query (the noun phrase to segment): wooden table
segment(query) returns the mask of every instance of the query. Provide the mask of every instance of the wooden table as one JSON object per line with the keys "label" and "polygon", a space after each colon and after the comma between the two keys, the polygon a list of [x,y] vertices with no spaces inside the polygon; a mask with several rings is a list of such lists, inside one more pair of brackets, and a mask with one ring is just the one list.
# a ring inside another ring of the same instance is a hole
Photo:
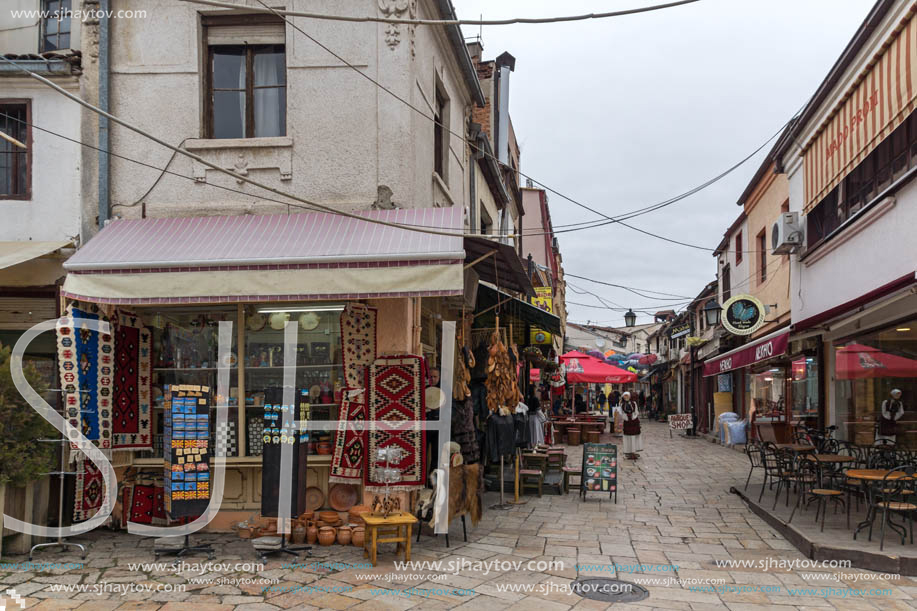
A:
{"label": "wooden table", "polygon": [[816,450],[815,446],[810,445],[796,444],[776,444],[777,449],[789,449],[797,453],[806,453],[813,452]]}
{"label": "wooden table", "polygon": [[364,544],[364,556],[369,558],[374,567],[377,563],[377,548],[379,543],[395,542],[397,544],[396,555],[403,549],[406,563],[411,560],[411,534],[413,525],[419,520],[411,513],[401,512],[384,517],[367,514],[362,515],[366,530]]}
{"label": "wooden table", "polygon": [[860,480],[863,486],[865,499],[867,504],[867,514],[866,519],[858,524],[854,532],[854,540],[859,531],[866,527],[871,525],[874,519],[874,513],[869,501],[869,493],[867,485],[867,481],[875,481],[884,480],[887,475],[889,480],[910,479],[914,478],[900,471],[896,472],[888,469],[848,469],[846,472],[847,478]]}
{"label": "wooden table", "polygon": [[820,463],[840,464],[850,462],[855,462],[856,458],[851,456],[832,454],[807,454],[801,457],[803,460],[813,460]]}

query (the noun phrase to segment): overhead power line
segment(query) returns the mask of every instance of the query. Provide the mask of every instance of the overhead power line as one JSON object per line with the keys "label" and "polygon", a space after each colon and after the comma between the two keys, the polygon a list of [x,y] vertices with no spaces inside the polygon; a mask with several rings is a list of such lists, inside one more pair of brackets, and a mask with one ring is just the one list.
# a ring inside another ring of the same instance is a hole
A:
{"label": "overhead power line", "polygon": [[632,287],[601,281],[565,272],[563,276],[567,276],[584,280],[599,284],[624,289],[639,295],[652,299],[659,299],[656,297],[641,295],[641,292],[646,293],[651,293],[668,297],[673,297],[681,299],[693,299],[693,297],[668,293],[645,289],[636,289]]}
{"label": "overhead power line", "polygon": [[[451,26],[455,25],[484,26],[493,26],[523,24],[547,24],[612,18],[666,9],[697,2],[700,0],[681,0],[664,4],[607,12],[555,17],[533,18],[520,17],[496,20],[472,19],[439,20],[390,17],[332,15],[328,14],[276,9],[277,14],[293,17],[303,17],[312,19],[353,22],[360,23],[370,22],[412,25],[434,25]],[[265,9],[254,8],[250,6],[216,0],[181,0],[191,3],[226,8],[263,12],[272,12]]]}

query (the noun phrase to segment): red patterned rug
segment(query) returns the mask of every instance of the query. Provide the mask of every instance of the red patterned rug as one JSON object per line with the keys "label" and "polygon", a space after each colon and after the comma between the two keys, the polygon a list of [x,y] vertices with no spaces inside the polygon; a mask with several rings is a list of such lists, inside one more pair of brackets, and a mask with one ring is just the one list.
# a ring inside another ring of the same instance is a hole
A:
{"label": "red patterned rug", "polygon": [[142,524],[166,524],[166,519],[164,504],[164,488],[151,485],[137,484],[133,486],[129,517],[129,521]]}
{"label": "red patterned rug", "polygon": [[368,403],[367,468],[364,473],[364,483],[369,491],[384,489],[380,470],[387,465],[374,460],[379,449],[395,446],[402,448],[404,456],[400,462],[390,464],[401,472],[401,481],[391,486],[398,491],[422,490],[425,479],[425,431],[407,427],[393,430],[377,429],[373,423],[380,422],[394,423],[408,421],[421,421],[425,419],[424,388],[426,373],[423,358],[416,356],[401,356],[381,357],[375,360],[369,369],[368,390]]}
{"label": "red patterned rug", "polygon": [[76,469],[75,498],[73,516],[73,522],[84,521],[94,516],[102,504],[104,488],[103,477],[100,470],[89,459],[77,460]]}
{"label": "red patterned rug", "polygon": [[366,400],[366,392],[360,389],[343,388],[338,425],[331,465],[329,482],[353,484],[362,483],[367,431],[352,426],[356,423],[365,424],[367,411]]}
{"label": "red patterned rug", "polygon": [[151,417],[151,333],[137,316],[124,312],[119,312],[115,318],[115,371],[113,393],[113,448],[152,448]]}
{"label": "red patterned rug", "polygon": [[376,331],[377,309],[354,303],[347,305],[341,315],[340,321],[344,371],[346,387],[355,388],[364,388],[366,371],[376,358]]}

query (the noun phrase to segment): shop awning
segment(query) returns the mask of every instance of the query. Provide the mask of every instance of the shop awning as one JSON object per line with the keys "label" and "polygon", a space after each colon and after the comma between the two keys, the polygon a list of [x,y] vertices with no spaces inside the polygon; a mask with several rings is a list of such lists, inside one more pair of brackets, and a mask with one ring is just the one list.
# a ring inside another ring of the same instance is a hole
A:
{"label": "shop awning", "polygon": [[478,289],[477,304],[477,311],[480,312],[498,307],[502,315],[508,314],[526,323],[550,333],[559,334],[561,330],[559,318],[535,306],[485,284],[481,284]]}
{"label": "shop awning", "polygon": [[61,294],[70,298],[101,303],[134,304],[163,304],[274,301],[461,295],[463,290],[462,208],[437,208],[359,211],[361,217],[455,232],[455,237],[412,231],[327,213],[316,213],[115,220],[65,263],[68,274]]}
{"label": "shop awning", "polygon": [[70,245],[71,241],[67,240],[65,241],[45,241],[41,242],[29,241],[6,241],[0,242],[0,270],[8,268],[45,255]]}
{"label": "shop awning", "polygon": [[786,353],[788,348],[790,331],[786,328],[759,339],[747,345],[742,346],[717,357],[709,359],[704,362],[704,377],[720,374],[754,364]]}
{"label": "shop awning", "polygon": [[523,293],[530,296],[534,296],[534,289],[523,264],[513,247],[487,238],[471,236],[466,236],[464,240],[465,262],[466,266],[471,264],[481,280],[488,282],[503,289]]}
{"label": "shop awning", "polygon": [[566,379],[568,383],[611,383],[615,384],[628,383],[637,381],[637,375],[633,373],[605,363],[585,354],[575,351],[571,351],[560,357],[566,368]]}

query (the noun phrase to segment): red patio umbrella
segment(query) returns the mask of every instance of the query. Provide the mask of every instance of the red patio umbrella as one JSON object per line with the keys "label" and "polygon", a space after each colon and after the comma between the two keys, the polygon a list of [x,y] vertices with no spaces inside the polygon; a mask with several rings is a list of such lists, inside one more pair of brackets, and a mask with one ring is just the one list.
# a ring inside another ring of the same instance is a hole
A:
{"label": "red patio umbrella", "polygon": [[860,344],[849,344],[837,349],[835,363],[836,375],[837,379],[865,379],[887,377],[917,377],[917,360],[910,359],[882,352],[876,348]]}
{"label": "red patio umbrella", "polygon": [[568,383],[612,383],[617,384],[628,383],[637,381],[637,376],[633,373],[613,366],[577,351],[572,351],[560,356],[566,367],[566,378]]}

